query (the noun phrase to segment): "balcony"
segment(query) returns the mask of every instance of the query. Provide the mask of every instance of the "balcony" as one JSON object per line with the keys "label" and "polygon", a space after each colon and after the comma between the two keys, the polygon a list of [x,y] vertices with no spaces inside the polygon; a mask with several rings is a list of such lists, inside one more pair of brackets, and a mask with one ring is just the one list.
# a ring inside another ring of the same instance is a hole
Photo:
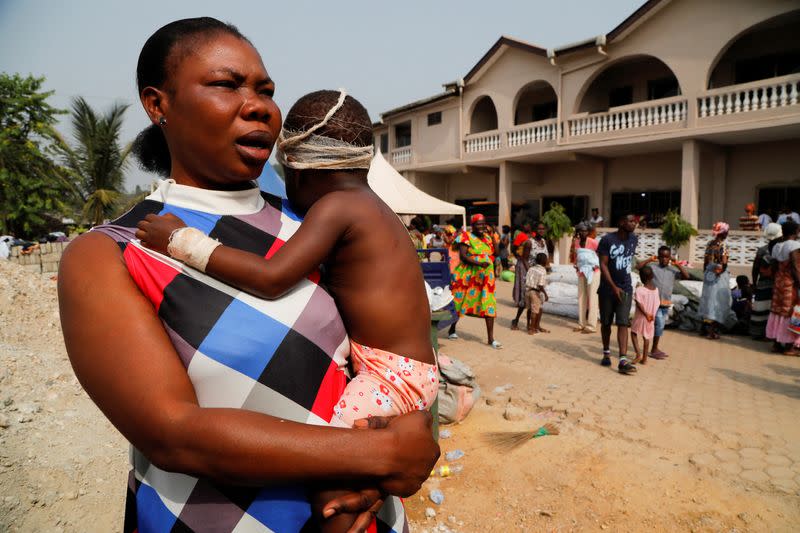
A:
{"label": "balcony", "polygon": [[613,108],[606,112],[587,114],[569,119],[568,124],[568,130],[571,138],[586,138],[586,140],[600,140],[592,137],[601,134],[603,138],[653,132],[662,132],[686,127],[687,109],[687,100],[681,96],[637,103]]}
{"label": "balcony", "polygon": [[467,135],[464,141],[464,149],[465,153],[474,153],[498,150],[501,145],[501,135],[499,131],[495,130],[495,131],[476,133]]}
{"label": "balcony", "polygon": [[396,149],[391,152],[391,161],[393,165],[407,165],[411,163],[412,159],[412,151],[411,147],[404,147]]}
{"label": "balcony", "polygon": [[550,119],[517,126],[506,132],[507,145],[510,147],[522,146],[556,140],[559,133],[559,126],[556,119]]}
{"label": "balcony", "polygon": [[[739,115],[736,119],[748,119],[766,115],[770,117],[775,116],[775,112],[764,113],[765,110],[773,110],[779,108],[788,108],[798,105],[800,90],[800,73],[710,90],[698,98],[698,116],[701,124],[711,123],[730,122],[730,115]],[[784,109],[793,112],[800,111],[800,106],[793,109]],[[728,117],[721,120],[713,117]]]}

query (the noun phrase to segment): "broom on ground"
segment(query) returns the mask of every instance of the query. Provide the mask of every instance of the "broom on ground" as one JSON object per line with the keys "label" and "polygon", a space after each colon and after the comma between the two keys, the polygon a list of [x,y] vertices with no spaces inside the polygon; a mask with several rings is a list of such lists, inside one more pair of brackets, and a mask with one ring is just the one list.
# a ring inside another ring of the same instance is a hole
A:
{"label": "broom on ground", "polygon": [[507,452],[512,451],[530,440],[548,435],[558,435],[559,431],[558,427],[551,423],[547,423],[533,431],[511,432],[492,432],[485,435],[486,440],[496,449]]}

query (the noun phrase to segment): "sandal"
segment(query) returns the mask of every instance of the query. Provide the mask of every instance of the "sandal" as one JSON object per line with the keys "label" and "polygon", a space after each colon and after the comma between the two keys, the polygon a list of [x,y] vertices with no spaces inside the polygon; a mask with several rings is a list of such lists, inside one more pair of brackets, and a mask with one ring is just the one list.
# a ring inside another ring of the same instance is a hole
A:
{"label": "sandal", "polygon": [[634,373],[637,371],[636,367],[627,360],[621,360],[618,365],[618,369],[619,373],[626,375]]}
{"label": "sandal", "polygon": [[800,357],[800,351],[794,348],[787,349],[789,350],[784,351],[782,355],[786,356],[799,357]]}

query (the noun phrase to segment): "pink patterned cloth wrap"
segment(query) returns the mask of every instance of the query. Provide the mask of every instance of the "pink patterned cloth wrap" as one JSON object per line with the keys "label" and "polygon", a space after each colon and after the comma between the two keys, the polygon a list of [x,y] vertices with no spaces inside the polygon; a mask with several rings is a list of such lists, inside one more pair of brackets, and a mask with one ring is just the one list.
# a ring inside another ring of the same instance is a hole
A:
{"label": "pink patterned cloth wrap", "polygon": [[[640,303],[647,313],[654,316],[658,310],[660,302],[658,289],[649,289],[646,287],[642,286],[635,289],[635,301]],[[631,332],[641,336],[645,339],[652,339],[654,336],[654,321],[648,321],[645,315],[641,312],[637,305],[631,327]]]}
{"label": "pink patterned cloth wrap", "polygon": [[437,367],[411,358],[400,356],[390,352],[362,345],[350,340],[352,369],[358,374],[349,382],[334,409],[331,425],[351,428],[356,420],[376,416],[394,416],[417,410],[429,409],[436,397],[439,383]]}

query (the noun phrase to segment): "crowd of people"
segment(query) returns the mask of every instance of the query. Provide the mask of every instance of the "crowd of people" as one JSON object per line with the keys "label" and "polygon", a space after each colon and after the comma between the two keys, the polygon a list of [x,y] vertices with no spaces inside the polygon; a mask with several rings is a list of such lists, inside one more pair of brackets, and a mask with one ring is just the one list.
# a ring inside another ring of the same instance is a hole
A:
{"label": "crowd of people", "polygon": [[[642,260],[637,259],[639,219],[631,213],[618,218],[617,230],[597,239],[597,227],[591,220],[603,221],[598,212],[593,209],[592,218],[575,226],[569,257],[578,277],[578,317],[573,332],[588,334],[601,333],[603,366],[611,366],[611,337],[615,326],[618,351],[617,369],[624,374],[631,374],[650,359],[664,360],[668,357],[661,341],[670,312],[675,281],[692,279],[687,264],[676,260],[670,247],[661,245],[656,255]],[[770,339],[774,353],[800,356],[800,245],[795,211],[785,208],[777,222],[766,222],[762,232],[768,243],[757,251],[750,276],[737,275],[735,288],[731,289],[731,275],[728,269],[729,252],[727,241],[730,225],[722,221],[713,224],[711,241],[706,243],[702,268],[694,277],[702,281],[698,312],[702,321],[699,333],[709,340],[718,340],[723,333],[747,334],[756,339]],[[450,255],[453,294],[457,314],[482,318],[486,321],[487,341],[492,348],[501,348],[502,344],[494,338],[494,325],[497,312],[495,291],[497,278],[506,270],[513,269],[512,296],[515,308],[510,330],[523,330],[532,335],[549,332],[541,325],[542,305],[548,301],[547,278],[554,246],[546,237],[548,229],[541,223],[514,227],[504,226],[499,232],[487,224],[483,215],[474,215],[469,230],[457,231],[453,226],[433,227],[430,238],[420,234],[420,239],[445,247]],[[758,231],[766,214],[756,216],[755,205],[746,206],[747,221]],[[457,340],[456,323],[450,327],[449,338]],[[640,284],[634,287],[631,274],[638,270]],[[633,355],[629,355],[629,343],[633,346]]]}

